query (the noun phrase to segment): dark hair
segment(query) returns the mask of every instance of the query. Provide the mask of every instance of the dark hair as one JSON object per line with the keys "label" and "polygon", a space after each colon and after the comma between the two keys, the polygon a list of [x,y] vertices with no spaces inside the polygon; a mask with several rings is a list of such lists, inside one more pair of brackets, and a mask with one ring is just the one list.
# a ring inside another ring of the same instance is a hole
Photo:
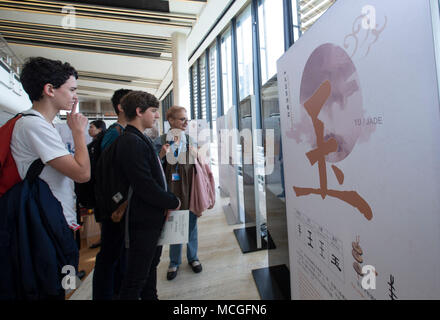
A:
{"label": "dark hair", "polygon": [[121,101],[121,105],[124,111],[127,121],[130,121],[136,118],[136,109],[140,107],[142,114],[147,109],[151,107],[158,108],[159,106],[159,102],[155,96],[146,92],[142,91],[132,91],[126,95],[125,95]]}
{"label": "dark hair", "polygon": [[90,125],[94,125],[97,129],[102,129],[100,130],[105,131],[106,129],[106,124],[103,120],[97,119],[99,120],[95,120],[90,123]]}
{"label": "dark hair", "polygon": [[118,106],[119,105],[122,98],[127,94],[133,90],[127,89],[119,89],[115,91],[111,99],[112,104],[115,111],[117,115],[119,115],[119,111]]}
{"label": "dark hair", "polygon": [[67,62],[63,63],[58,60],[52,60],[41,57],[30,57],[23,66],[23,68],[20,77],[20,81],[24,89],[32,102],[37,101],[41,99],[44,87],[47,83],[52,84],[55,89],[61,86],[72,76],[78,79],[77,71]]}

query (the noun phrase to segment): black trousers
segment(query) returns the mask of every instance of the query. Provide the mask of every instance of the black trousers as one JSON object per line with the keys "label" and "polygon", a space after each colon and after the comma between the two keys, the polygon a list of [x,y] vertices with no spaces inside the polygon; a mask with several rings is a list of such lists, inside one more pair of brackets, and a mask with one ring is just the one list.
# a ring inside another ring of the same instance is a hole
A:
{"label": "black trousers", "polygon": [[112,300],[118,293],[124,272],[125,259],[124,254],[124,232],[125,222],[124,218],[121,222],[115,223],[110,220],[106,220],[102,221],[101,236],[101,245],[100,250],[96,257],[95,268],[93,278],[93,300]]}
{"label": "black trousers", "polygon": [[158,300],[156,284],[157,284],[157,267],[160,261],[160,257],[162,252],[162,246],[156,246],[162,230],[158,229],[148,228],[131,227],[129,231],[130,244],[130,248],[126,249],[127,260],[125,276],[122,283],[120,294],[120,300]]}

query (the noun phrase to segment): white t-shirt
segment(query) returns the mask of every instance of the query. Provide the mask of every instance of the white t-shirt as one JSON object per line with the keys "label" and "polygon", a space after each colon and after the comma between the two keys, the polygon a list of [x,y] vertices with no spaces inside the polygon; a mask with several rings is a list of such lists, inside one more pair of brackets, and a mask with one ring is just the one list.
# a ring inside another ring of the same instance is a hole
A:
{"label": "white t-shirt", "polygon": [[[24,179],[30,166],[36,159],[40,158],[44,164],[53,159],[70,154],[62,140],[60,135],[53,125],[46,121],[44,117],[35,110],[32,109],[22,112],[35,114],[39,117],[31,116],[23,117],[16,122],[11,139],[11,149],[12,155],[16,163],[20,177]],[[68,224],[72,228],[76,228],[77,224],[75,203],[74,184],[72,180],[47,164],[39,177],[47,183],[54,196],[59,200],[62,206],[64,215]]]}

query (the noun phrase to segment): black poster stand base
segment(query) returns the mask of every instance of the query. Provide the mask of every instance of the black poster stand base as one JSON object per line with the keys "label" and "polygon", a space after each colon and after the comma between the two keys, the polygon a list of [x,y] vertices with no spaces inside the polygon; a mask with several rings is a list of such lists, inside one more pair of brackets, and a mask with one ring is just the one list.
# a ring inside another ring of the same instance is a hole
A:
{"label": "black poster stand base", "polygon": [[290,281],[290,274],[289,270],[286,265],[282,265],[272,266],[271,267],[252,270],[253,277],[258,289],[261,300],[291,300]]}
{"label": "black poster stand base", "polygon": [[262,246],[261,248],[257,248],[256,233],[256,228],[255,226],[249,227],[238,229],[234,229],[234,233],[238,242],[243,253],[255,252],[256,251],[268,249],[275,249],[276,247],[268,231],[267,242],[262,236],[261,240]]}

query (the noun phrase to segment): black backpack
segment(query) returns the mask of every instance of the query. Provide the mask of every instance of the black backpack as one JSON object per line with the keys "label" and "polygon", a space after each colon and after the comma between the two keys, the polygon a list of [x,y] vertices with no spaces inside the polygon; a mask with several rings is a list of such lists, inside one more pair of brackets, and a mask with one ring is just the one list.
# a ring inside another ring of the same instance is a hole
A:
{"label": "black backpack", "polygon": [[124,202],[128,199],[128,195],[129,185],[127,180],[123,178],[122,173],[116,169],[115,161],[118,143],[121,137],[120,135],[112,144],[103,151],[97,163],[95,170],[95,190],[96,206],[99,210],[101,220],[108,220],[116,209]]}
{"label": "black backpack", "polygon": [[[102,141],[104,137],[106,131],[101,131],[95,139],[87,146],[89,154],[91,169],[91,176],[89,181],[84,183],[75,183],[75,193],[77,197],[78,202],[84,207],[89,209],[96,208],[95,183],[96,179],[95,174],[97,164],[102,152],[101,147]],[[116,126],[117,131],[121,128],[116,123],[111,125],[108,129],[110,129]],[[119,130],[119,134],[122,132]]]}

